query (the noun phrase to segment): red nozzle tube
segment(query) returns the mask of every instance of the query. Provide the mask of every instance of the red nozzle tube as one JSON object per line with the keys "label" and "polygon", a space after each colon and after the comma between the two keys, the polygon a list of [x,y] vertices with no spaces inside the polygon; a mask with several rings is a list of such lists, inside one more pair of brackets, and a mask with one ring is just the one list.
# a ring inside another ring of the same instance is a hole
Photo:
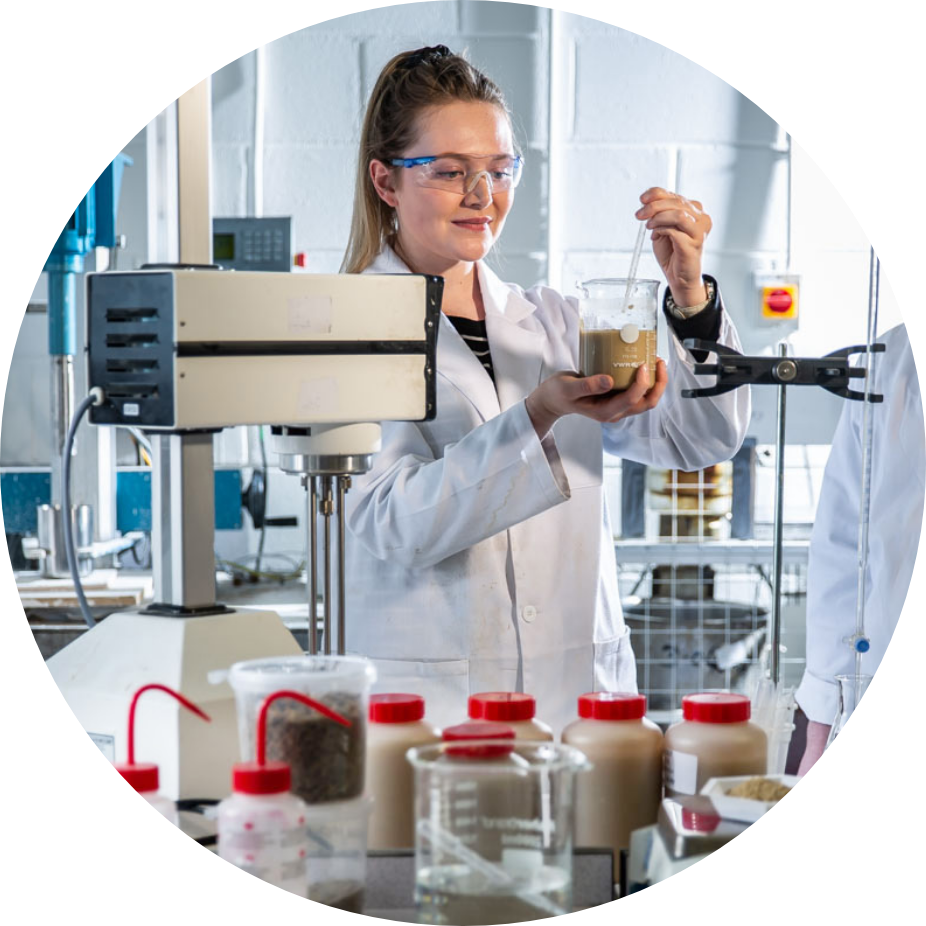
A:
{"label": "red nozzle tube", "polygon": [[195,704],[176,691],[164,685],[155,683],[143,686],[137,690],[132,700],[129,711],[128,728],[128,765],[135,765],[134,744],[135,712],[137,703],[141,695],[148,690],[160,690],[172,696],[188,709],[208,722],[211,722],[211,718]]}
{"label": "red nozzle tube", "polygon": [[275,700],[286,698],[298,701],[316,710],[324,716],[348,728],[352,725],[349,720],[326,706],[299,692],[288,690],[282,690],[273,693],[264,700],[260,709],[258,720],[256,755],[258,765],[262,766],[266,764],[266,720],[269,707]]}

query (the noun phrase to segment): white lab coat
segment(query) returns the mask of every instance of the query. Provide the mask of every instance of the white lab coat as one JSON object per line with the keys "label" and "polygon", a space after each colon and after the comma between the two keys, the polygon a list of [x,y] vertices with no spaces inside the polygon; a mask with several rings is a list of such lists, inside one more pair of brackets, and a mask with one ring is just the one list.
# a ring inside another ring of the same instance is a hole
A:
{"label": "white lab coat", "polygon": [[[922,403],[912,351],[902,324],[880,337],[887,350],[875,356],[874,392],[884,394],[884,403],[870,406],[873,417],[868,565],[865,598],[865,632],[871,641],[870,651],[862,659],[863,673],[872,675],[880,663],[900,615],[912,575],[923,516],[926,462]],[[825,473],[810,544],[807,605],[807,660],[805,672],[795,697],[809,720],[832,725],[838,709],[838,686],[835,675],[855,673],[855,654],[843,640],[855,634],[858,572],[857,545],[861,491],[864,403],[847,400],[837,427]]]}
{"label": "white lab coat", "polygon": [[[713,378],[693,376],[691,357],[675,338],[668,363],[670,386],[656,410],[606,427],[576,414],[560,419],[541,443],[526,412],[524,398],[553,372],[577,369],[578,303],[544,286],[525,291],[500,281],[483,262],[478,269],[496,386],[449,320],[442,315],[437,348],[437,414],[434,421],[383,423],[383,449],[348,494],[348,651],[375,658],[379,671],[378,691],[411,691],[425,695],[429,719],[440,727],[465,720],[468,694],[490,690],[523,690],[536,696],[539,718],[559,729],[575,716],[577,696],[591,690],[636,691],[636,670],[618,596],[613,540],[602,484],[603,451],[648,464],[692,470],[730,458],[740,446],[749,419],[750,401],[746,387],[712,399],[681,400],[680,388],[713,383]],[[409,272],[393,251],[387,249],[366,272]],[[719,340],[738,349],[736,333],[725,311]]]}

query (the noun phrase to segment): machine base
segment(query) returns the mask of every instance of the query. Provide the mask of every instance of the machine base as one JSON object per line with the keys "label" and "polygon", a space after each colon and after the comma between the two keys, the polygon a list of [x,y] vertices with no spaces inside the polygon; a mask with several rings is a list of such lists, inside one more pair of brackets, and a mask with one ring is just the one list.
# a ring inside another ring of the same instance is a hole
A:
{"label": "machine base", "polygon": [[160,792],[170,798],[224,798],[231,790],[231,766],[241,759],[234,694],[227,682],[211,684],[208,675],[245,659],[301,654],[303,650],[275,612],[239,609],[222,614],[192,617],[165,617],[139,611],[115,613],[46,661],[49,671],[78,720],[111,762],[126,760],[128,709],[133,693],[144,684],[156,682],[173,687],[198,704],[212,718],[209,724],[179,706],[174,699],[149,693],[139,701],[136,716],[136,761],[158,763],[160,770]]}

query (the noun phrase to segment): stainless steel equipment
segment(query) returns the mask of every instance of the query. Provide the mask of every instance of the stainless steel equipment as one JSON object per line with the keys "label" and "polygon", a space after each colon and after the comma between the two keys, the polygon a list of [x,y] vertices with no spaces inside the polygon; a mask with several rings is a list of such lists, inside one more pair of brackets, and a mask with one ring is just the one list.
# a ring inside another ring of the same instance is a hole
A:
{"label": "stainless steel equipment", "polygon": [[766,635],[767,611],[741,603],[713,601],[688,601],[654,598],[624,606],[625,621],[630,629],[638,662],[638,684],[647,695],[649,712],[671,712],[679,707],[679,693],[721,689],[742,691],[749,665],[755,661]]}

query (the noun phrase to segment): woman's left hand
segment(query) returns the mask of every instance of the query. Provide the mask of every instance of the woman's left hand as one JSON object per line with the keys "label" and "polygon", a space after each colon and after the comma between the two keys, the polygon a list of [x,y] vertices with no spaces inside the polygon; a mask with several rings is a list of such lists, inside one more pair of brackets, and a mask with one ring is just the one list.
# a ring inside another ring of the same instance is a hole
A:
{"label": "woman's left hand", "polygon": [[635,214],[637,218],[646,222],[646,228],[651,229],[654,253],[666,277],[676,304],[680,306],[692,306],[704,301],[707,297],[702,277],[701,259],[704,242],[712,227],[712,220],[697,200],[689,200],[678,194],[654,187],[642,194],[640,199],[644,204]]}

